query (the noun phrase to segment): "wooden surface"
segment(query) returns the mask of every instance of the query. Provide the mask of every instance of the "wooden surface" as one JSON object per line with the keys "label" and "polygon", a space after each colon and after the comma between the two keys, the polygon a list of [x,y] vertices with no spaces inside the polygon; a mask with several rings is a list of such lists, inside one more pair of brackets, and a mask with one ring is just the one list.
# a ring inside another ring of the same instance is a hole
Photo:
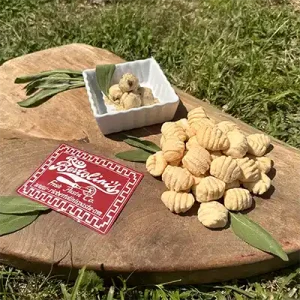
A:
{"label": "wooden surface", "polygon": [[[145,174],[142,182],[107,235],[102,236],[66,217],[55,212],[42,216],[35,222],[21,231],[0,238],[0,261],[4,263],[28,270],[49,272],[52,266],[54,273],[68,273],[71,268],[75,270],[85,265],[106,275],[135,272],[131,277],[131,282],[160,282],[182,279],[181,283],[193,283],[217,281],[254,275],[277,269],[299,260],[300,240],[299,236],[300,228],[300,151],[273,140],[273,149],[269,155],[275,162],[273,189],[262,198],[255,197],[256,207],[249,214],[251,218],[267,229],[283,246],[284,250],[289,253],[290,263],[284,263],[279,259],[255,249],[242,242],[228,229],[211,231],[202,226],[197,219],[197,205],[183,217],[169,212],[160,200],[160,195],[165,189],[164,184],[148,175],[143,164],[129,163],[125,164]],[[15,77],[36,72],[60,68],[70,68],[80,70],[95,67],[96,64],[122,62],[120,58],[106,51],[81,44],[73,44],[28,55],[8,61],[0,67],[0,195],[14,195],[15,191],[62,141],[95,154],[100,154],[114,159],[114,153],[131,148],[119,140],[118,133],[107,137],[102,136],[93,117],[84,88],[66,92],[53,98],[39,107],[29,109],[21,108],[15,103],[24,98],[24,91],[21,85],[13,84]],[[176,90],[182,101],[175,118],[186,116],[186,111],[200,104],[204,106],[210,116],[218,121],[232,118],[206,103],[200,101],[180,91]],[[159,142],[159,125],[131,131],[132,134]],[[245,132],[257,131],[238,120],[234,119]]]}

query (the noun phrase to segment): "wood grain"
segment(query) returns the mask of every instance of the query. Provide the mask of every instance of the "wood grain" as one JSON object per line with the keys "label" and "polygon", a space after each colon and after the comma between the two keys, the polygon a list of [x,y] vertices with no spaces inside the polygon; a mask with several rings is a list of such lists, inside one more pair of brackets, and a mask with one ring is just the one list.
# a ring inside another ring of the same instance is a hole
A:
{"label": "wood grain", "polygon": [[[147,174],[143,164],[127,162],[123,163],[145,174],[142,182],[107,235],[103,236],[96,233],[66,217],[54,212],[44,215],[31,225],[21,231],[0,238],[0,261],[28,270],[49,272],[53,265],[53,273],[68,273],[71,267],[75,270],[85,265],[106,275],[135,272],[131,278],[132,283],[150,282],[157,283],[171,280],[182,279],[181,283],[193,283],[217,281],[254,275],[277,269],[299,260],[300,204],[300,151],[273,139],[273,150],[268,154],[275,162],[273,189],[263,198],[255,197],[256,207],[248,215],[267,229],[283,246],[284,250],[289,253],[290,263],[284,263],[279,259],[255,249],[242,242],[228,229],[211,231],[201,225],[196,217],[197,205],[184,216],[173,215],[164,206],[160,199],[160,194],[166,189],[161,182]],[[131,148],[120,141],[120,134],[102,136],[93,117],[84,88],[67,92],[57,96],[39,107],[28,109],[20,108],[16,103],[25,97],[21,86],[13,84],[15,77],[36,72],[60,68],[70,68],[80,70],[92,68],[97,64],[122,62],[120,58],[104,50],[80,44],[74,44],[30,54],[7,62],[0,68],[1,103],[0,110],[0,195],[13,195],[17,189],[58,145],[63,142],[93,153],[113,158],[116,152]],[[238,123],[243,130],[249,133],[257,130],[225,114],[214,107],[176,89],[182,101],[175,118],[185,117],[187,111],[199,105],[203,105],[209,115],[217,121],[231,119]],[[154,141],[159,142],[159,125],[130,131],[134,135],[141,136]]]}

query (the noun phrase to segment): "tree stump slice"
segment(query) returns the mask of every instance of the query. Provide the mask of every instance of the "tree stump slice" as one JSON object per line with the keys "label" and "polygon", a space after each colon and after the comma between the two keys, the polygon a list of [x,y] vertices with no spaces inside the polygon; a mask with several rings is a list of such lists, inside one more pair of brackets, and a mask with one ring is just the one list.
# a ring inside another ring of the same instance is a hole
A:
{"label": "tree stump slice", "polygon": [[[0,115],[0,195],[15,195],[17,189],[59,144],[66,143],[89,152],[111,158],[143,173],[145,176],[108,234],[101,235],[54,211],[40,217],[29,226],[17,232],[0,238],[0,262],[30,271],[60,274],[69,274],[71,269],[75,273],[83,266],[96,270],[103,276],[133,273],[130,278],[130,283],[158,283],[181,279],[181,283],[187,284],[213,282],[256,275],[278,269],[299,261],[300,245],[299,233],[300,229],[300,151],[272,138],[273,149],[268,155],[275,161],[273,187],[264,197],[255,197],[256,207],[249,213],[249,217],[265,228],[282,244],[283,248],[289,255],[290,261],[285,263],[278,258],[253,248],[236,237],[229,228],[212,231],[201,225],[197,218],[197,205],[182,217],[169,212],[159,198],[165,189],[164,184],[147,173],[143,164],[120,161],[114,157],[114,153],[132,148],[120,141],[120,134],[102,135],[92,114],[85,88],[68,91],[54,97],[49,101],[35,108],[26,109],[18,106],[17,102],[25,98],[23,86],[14,84],[15,77],[60,68],[82,70],[94,67],[98,64],[123,62],[121,58],[105,50],[81,44],[71,44],[26,55],[7,62],[0,67],[1,104]],[[209,105],[175,88],[181,100],[176,116],[177,119],[184,117],[190,109],[202,105],[210,116],[217,121],[226,120],[234,120],[247,134],[259,131]],[[160,136],[160,124],[150,127],[132,130],[130,134],[159,142]]]}

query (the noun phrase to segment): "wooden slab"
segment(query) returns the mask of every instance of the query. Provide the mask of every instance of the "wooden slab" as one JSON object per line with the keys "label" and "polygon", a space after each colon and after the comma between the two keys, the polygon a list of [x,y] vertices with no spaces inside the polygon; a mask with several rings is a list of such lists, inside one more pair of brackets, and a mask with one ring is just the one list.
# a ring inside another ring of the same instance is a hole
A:
{"label": "wooden slab", "polygon": [[[242,242],[228,229],[212,231],[207,229],[200,224],[196,217],[197,205],[183,217],[170,213],[161,202],[160,197],[165,188],[161,182],[147,174],[144,165],[128,162],[127,165],[145,174],[143,180],[108,234],[103,236],[96,233],[66,217],[54,212],[44,215],[31,225],[20,231],[0,238],[0,261],[4,263],[28,270],[69,274],[70,267],[76,270],[85,265],[106,275],[135,272],[131,277],[131,283],[151,282],[156,283],[182,279],[181,283],[194,283],[218,281],[259,274],[280,268],[299,260],[300,246],[299,234],[300,230],[300,151],[273,139],[273,150],[269,155],[275,162],[273,189],[263,198],[255,197],[256,207],[249,214],[251,218],[267,229],[283,246],[284,250],[289,253],[290,263],[284,263],[279,259],[255,249]],[[20,108],[16,103],[25,97],[22,87],[13,83],[16,76],[59,68],[70,68],[80,70],[93,67],[97,64],[122,62],[120,58],[106,51],[81,44],[73,44],[28,55],[7,62],[0,67],[0,195],[15,194],[16,188],[22,184],[43,161],[62,141],[93,153],[113,158],[116,152],[131,148],[119,140],[119,135],[102,136],[93,117],[84,88],[67,92],[53,98],[39,107],[28,109]],[[249,126],[225,114],[213,107],[180,91],[176,90],[182,102],[175,118],[186,116],[187,110],[202,104],[211,117],[218,121],[232,118],[247,133],[258,131]],[[131,131],[132,134],[159,142],[159,125]]]}

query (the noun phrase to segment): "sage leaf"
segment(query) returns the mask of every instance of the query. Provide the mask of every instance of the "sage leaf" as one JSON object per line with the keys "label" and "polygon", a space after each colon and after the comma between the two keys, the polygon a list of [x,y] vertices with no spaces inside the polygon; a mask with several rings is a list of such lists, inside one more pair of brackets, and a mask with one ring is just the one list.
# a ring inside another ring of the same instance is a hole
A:
{"label": "sage leaf", "polygon": [[66,70],[62,69],[58,69],[58,70],[47,71],[38,73],[37,74],[29,75],[18,77],[15,79],[15,83],[19,84],[20,83],[25,83],[38,79],[50,76],[54,74],[67,74],[73,76],[71,77],[82,76],[82,72],[80,71],[71,70],[67,69]]}
{"label": "sage leaf", "polygon": [[22,107],[29,107],[36,106],[51,98],[53,96],[68,89],[68,88],[63,87],[65,88],[57,88],[42,90],[39,91],[32,96],[22,101],[18,102],[18,105]]}
{"label": "sage leaf", "polygon": [[1,236],[15,232],[27,226],[37,219],[40,213],[37,212],[33,213],[20,215],[8,214],[0,214],[0,236]]}
{"label": "sage leaf", "polygon": [[143,149],[150,152],[155,153],[161,150],[156,144],[150,141],[144,140],[142,140],[136,137],[132,136],[126,135],[127,138],[123,141],[134,147]]}
{"label": "sage leaf", "polygon": [[23,214],[38,211],[43,211],[50,210],[49,207],[43,205],[33,201],[21,196],[0,196],[0,214]]}
{"label": "sage leaf", "polygon": [[96,76],[98,85],[101,91],[107,96],[108,96],[108,92],[110,85],[111,79],[114,73],[115,69],[115,65],[113,64],[106,64],[104,65],[97,65],[96,68]]}
{"label": "sage leaf", "polygon": [[270,253],[279,257],[284,261],[288,261],[289,259],[287,255],[283,250],[280,244],[264,229],[259,225],[250,219],[246,216],[240,213],[230,213],[231,219],[231,227],[234,233],[241,239],[250,245],[256,248],[266,252]]}
{"label": "sage leaf", "polygon": [[139,150],[134,150],[122,152],[115,154],[116,157],[127,161],[138,162],[146,162],[147,158],[151,155],[151,153],[143,150],[144,149],[137,149]]}

